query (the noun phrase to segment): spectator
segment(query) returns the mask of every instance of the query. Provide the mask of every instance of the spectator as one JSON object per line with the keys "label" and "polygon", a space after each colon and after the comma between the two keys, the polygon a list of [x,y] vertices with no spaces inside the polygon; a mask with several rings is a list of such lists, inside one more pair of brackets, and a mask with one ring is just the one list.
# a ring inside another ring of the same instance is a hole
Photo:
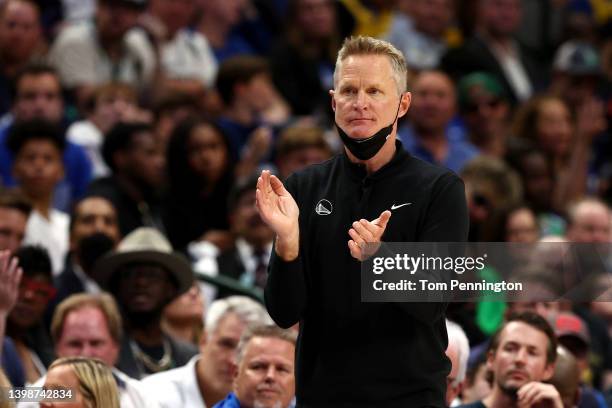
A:
{"label": "spectator", "polygon": [[112,175],[96,180],[90,185],[88,195],[96,195],[104,197],[113,203],[118,215],[120,232],[124,236],[140,226],[154,227],[164,231],[161,208],[161,189],[164,181],[165,171],[165,161],[160,144],[152,132],[151,126],[143,123],[124,123],[120,122],[113,127],[105,137],[102,152],[104,160],[112,171]]}
{"label": "spectator", "polygon": [[51,342],[44,326],[43,317],[48,303],[55,294],[55,289],[52,285],[51,263],[46,251],[41,247],[24,246],[13,255],[19,260],[19,264],[23,271],[17,301],[7,319],[7,334],[13,340],[20,360],[20,364],[24,371],[26,384],[31,384],[46,373],[46,368],[53,360],[53,352]]}
{"label": "spectator", "polygon": [[506,153],[506,147],[510,133],[510,106],[502,86],[496,78],[490,74],[483,72],[478,72],[463,77],[458,85],[458,97],[460,114],[465,124],[470,142],[479,149],[482,154],[502,159]]}
{"label": "spectator", "polygon": [[480,408],[496,406],[501,406],[511,408],[522,406],[531,406],[542,404],[558,407],[562,406],[561,398],[557,390],[552,385],[542,382],[551,378],[554,372],[557,342],[553,331],[549,324],[540,316],[530,312],[520,314],[510,315],[504,325],[492,338],[487,356],[487,367],[493,372],[494,380],[492,392],[482,400],[462,407],[469,408]]}
{"label": "spectator", "polygon": [[50,51],[50,60],[60,74],[63,86],[72,91],[79,107],[83,107],[91,96],[95,86],[113,81],[119,81],[134,84],[141,90],[152,83],[155,69],[155,59],[154,52],[146,41],[125,34],[136,25],[138,18],[146,3],[142,0],[100,0],[97,4],[94,22],[76,22],[65,26],[55,40]]}
{"label": "spectator", "polygon": [[[92,408],[119,408],[119,395],[116,384],[111,371],[108,366],[99,360],[80,357],[69,357],[56,360],[49,368],[49,372],[45,384],[45,389],[70,389],[73,393],[73,397],[77,404],[81,404]],[[41,408],[52,408],[55,404],[51,403],[41,402]]]}
{"label": "spectator", "polygon": [[461,171],[465,163],[477,155],[478,151],[474,146],[467,142],[460,140],[450,140],[447,129],[456,112],[456,98],[454,82],[444,73],[439,71],[424,71],[415,78],[412,91],[413,97],[412,105],[409,112],[410,122],[412,126],[412,134],[401,134],[400,138],[407,150],[418,158],[426,161],[444,166],[457,173]]}
{"label": "spectator", "polygon": [[66,259],[62,272],[54,281],[57,291],[57,295],[52,304],[53,308],[64,299],[73,294],[84,292],[92,294],[100,293],[101,289],[91,277],[92,269],[97,259],[115,247],[120,240],[120,236],[116,211],[111,202],[102,197],[90,196],[79,201],[74,206],[69,229],[70,239],[70,251]]}
{"label": "spectator", "polygon": [[235,353],[242,335],[247,326],[272,324],[272,321],[262,305],[245,296],[233,296],[213,302],[208,310],[204,326],[204,333],[200,342],[200,354],[183,367],[146,378],[143,382],[154,394],[162,408],[173,408],[179,406],[185,408],[211,407],[222,399],[231,391],[235,370]]}
{"label": "spectator", "polygon": [[32,211],[28,219],[24,243],[41,245],[47,250],[52,262],[53,274],[59,274],[68,249],[68,233],[69,215],[52,207],[53,195],[55,188],[64,176],[64,168],[62,158],[65,142],[59,131],[50,123],[40,120],[33,120],[28,122],[23,122],[13,127],[6,144],[15,157],[13,164],[13,173],[19,185],[19,189],[29,200],[32,204]]}
{"label": "spectator", "polygon": [[189,94],[178,92],[170,91],[165,94],[163,94],[155,101],[153,109],[155,119],[154,132],[159,141],[165,146],[168,144],[172,134],[177,124],[185,121],[189,118],[198,116],[200,108],[198,100]]}
{"label": "spectator", "polygon": [[338,4],[332,0],[290,0],[288,4],[287,19],[285,35],[280,38],[273,50],[270,58],[272,78],[276,87],[289,104],[293,113],[297,115],[315,115],[324,119],[330,119],[328,90],[333,88],[333,71],[336,53],[340,45],[341,35],[336,27]]}
{"label": "spectator", "polygon": [[174,131],[167,148],[167,157],[169,181],[169,191],[164,210],[165,223],[170,241],[176,249],[184,250],[190,242],[206,239],[206,233],[229,229],[227,202],[234,176],[234,162],[231,158],[229,142],[219,127],[210,121],[198,119],[182,122]]}
{"label": "spectator", "polygon": [[568,224],[566,236],[570,242],[587,243],[610,243],[612,240],[611,230],[612,226],[612,214],[609,207],[603,202],[595,198],[584,198],[570,206],[568,210]]}
{"label": "spectator", "polygon": [[0,4],[0,117],[10,110],[12,96],[11,92],[17,73],[21,70],[30,62],[42,56],[44,41],[40,19],[40,12],[36,3],[28,0],[7,0]]}
{"label": "spectator", "polygon": [[86,114],[86,119],[72,124],[67,131],[67,139],[72,142],[83,147],[86,152],[93,167],[93,177],[97,178],[109,175],[110,171],[103,159],[101,151],[105,135],[117,122],[133,122],[143,120],[144,112],[138,109],[136,89],[126,84],[116,83],[112,82],[95,87]]}
{"label": "spectator", "polygon": [[[45,65],[29,65],[17,75],[15,82],[15,94],[10,116],[0,125],[0,176],[5,186],[15,186],[15,181],[12,175],[12,166],[14,158],[7,146],[6,141],[13,125],[34,119],[45,120],[58,127],[62,125],[63,113],[63,104],[62,91],[57,73],[53,68]],[[84,150],[71,142],[67,142],[63,157],[65,172],[65,178],[55,192],[54,197],[54,207],[67,212],[73,199],[81,197],[84,193],[91,178],[91,165]]]}
{"label": "spectator", "polygon": [[292,126],[285,129],[280,135],[276,143],[276,165],[278,170],[279,178],[284,180],[292,174],[312,164],[321,163],[328,159],[332,156],[331,148],[325,139],[323,129],[312,126]]}
{"label": "spectator", "polygon": [[409,18],[395,16],[393,20],[389,31],[388,40],[403,52],[409,67],[415,70],[436,69],[447,48],[446,35],[451,25],[454,15],[454,0],[409,0],[412,4]]}
{"label": "spectator", "polygon": [[449,50],[441,62],[441,68],[457,80],[470,73],[477,71],[484,71],[492,74],[501,82],[513,106],[519,102],[527,100],[541,84],[544,74],[535,57],[523,46],[515,40],[515,35],[521,23],[522,11],[522,0],[478,0],[477,5],[476,29],[474,35],[465,42],[461,47]]}
{"label": "spectator", "polygon": [[32,207],[28,200],[23,196],[17,192],[5,191],[0,191],[0,250],[7,250],[13,254],[20,246],[25,236],[27,223]]}
{"label": "spectator", "polygon": [[579,407],[580,396],[581,397],[579,384],[580,380],[579,372],[576,360],[570,352],[561,345],[557,345],[557,355],[555,365],[555,370],[550,382],[559,392],[561,396],[564,408],[570,408]]}
{"label": "spectator", "polygon": [[[67,358],[82,357],[99,359],[111,368],[118,362],[122,333],[122,319],[116,303],[108,293],[95,294],[79,294],[68,297],[58,305],[52,319],[51,330],[56,355],[60,358]],[[137,381],[113,367],[113,374],[117,380],[121,408],[157,408],[156,402],[149,397],[145,388]],[[34,402],[20,402],[17,408],[37,408],[38,404]],[[47,377],[42,377],[32,386],[44,386]]]}
{"label": "spectator", "polygon": [[461,327],[457,323],[447,320],[446,321],[449,342],[446,353],[451,362],[451,370],[447,377],[446,403],[448,407],[459,405],[457,401],[462,391],[465,381],[468,359],[470,350],[469,346],[469,342],[465,333]]}
{"label": "spectator", "polygon": [[503,226],[504,230],[503,241],[508,242],[524,243],[531,244],[537,242],[539,238],[539,231],[536,217],[533,211],[528,206],[520,205],[508,210],[505,218],[505,222]]}
{"label": "spectator", "polygon": [[162,323],[163,330],[171,336],[187,343],[192,343],[194,346],[198,344],[202,334],[203,328],[203,318],[205,315],[205,300],[202,294],[202,290],[199,283],[194,283],[189,290],[177,298],[164,309]]}
{"label": "spectator", "polygon": [[255,326],[247,330],[242,336],[236,352],[235,360],[237,368],[233,385],[233,391],[223,400],[212,408],[257,408],[261,407],[274,408],[288,408],[295,394],[295,380],[294,367],[296,336],[296,332],[281,329],[275,326]]}
{"label": "spectator", "polygon": [[483,399],[491,393],[492,387],[492,374],[488,371],[485,357],[483,353],[482,355],[469,365],[467,371],[461,399],[464,404],[470,404]]}
{"label": "spectator", "polygon": [[[264,288],[267,278],[267,269],[274,235],[271,229],[264,223],[255,207],[256,189],[256,177],[254,177],[246,181],[237,183],[230,194],[229,203],[230,230],[233,236],[233,241],[229,248],[221,248],[211,241],[204,241],[190,245],[189,252],[196,259],[194,269],[199,273],[215,276],[224,275],[237,280],[247,287]],[[211,288],[206,296],[211,299],[222,297],[232,294],[231,290]]]}
{"label": "spectator", "polygon": [[139,379],[150,374],[168,370],[186,364],[197,351],[192,346],[172,338],[162,331],[161,324],[162,313],[165,306],[190,288],[193,282],[193,275],[190,265],[184,257],[172,251],[171,245],[157,230],[150,228],[138,228],[123,239],[116,250],[108,254],[97,262],[92,275],[101,287],[113,294],[121,309],[124,317],[124,326],[126,334],[121,345],[121,357],[117,367],[130,376]]}
{"label": "spectator", "polygon": [[2,250],[0,253],[0,356],[0,375],[5,372],[15,386],[23,386],[25,382],[24,373],[14,344],[11,339],[5,336],[7,317],[17,302],[19,287],[23,271],[18,265],[18,259],[11,256],[10,251]]}

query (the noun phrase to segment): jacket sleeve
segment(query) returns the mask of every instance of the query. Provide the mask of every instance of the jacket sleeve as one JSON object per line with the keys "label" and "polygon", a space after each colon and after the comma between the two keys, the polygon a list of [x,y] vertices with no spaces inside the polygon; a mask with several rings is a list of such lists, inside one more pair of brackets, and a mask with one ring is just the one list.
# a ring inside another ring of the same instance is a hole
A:
{"label": "jacket sleeve", "polygon": [[[268,269],[268,278],[264,293],[265,302],[268,312],[277,325],[283,328],[288,328],[292,326],[300,320],[304,309],[306,305],[307,295],[303,263],[303,248],[302,243],[306,238],[307,231],[300,230],[300,247],[298,257],[294,260],[290,262],[286,262],[276,254],[274,245]],[[300,206],[299,198],[296,193],[295,182],[295,177],[291,177],[286,181],[285,186]]]}
{"label": "jacket sleeve", "polygon": [[[424,225],[417,238],[418,242],[466,242],[468,235],[469,219],[463,181],[453,173],[446,173],[434,185]],[[406,313],[425,324],[432,324],[445,316],[446,303],[438,302],[407,302],[396,304]]]}

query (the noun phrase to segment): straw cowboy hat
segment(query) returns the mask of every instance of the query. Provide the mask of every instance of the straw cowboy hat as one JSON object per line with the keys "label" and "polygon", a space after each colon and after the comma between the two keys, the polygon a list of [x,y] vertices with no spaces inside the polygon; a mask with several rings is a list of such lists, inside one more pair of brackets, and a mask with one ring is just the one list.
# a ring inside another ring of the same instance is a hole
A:
{"label": "straw cowboy hat", "polygon": [[143,227],[133,231],[122,240],[115,251],[108,253],[95,263],[93,270],[92,277],[103,289],[108,290],[115,274],[126,264],[135,263],[157,264],[161,266],[173,275],[178,285],[177,296],[187,291],[192,285],[194,278],[191,265],[183,255],[175,252],[166,238],[157,230],[153,228]]}

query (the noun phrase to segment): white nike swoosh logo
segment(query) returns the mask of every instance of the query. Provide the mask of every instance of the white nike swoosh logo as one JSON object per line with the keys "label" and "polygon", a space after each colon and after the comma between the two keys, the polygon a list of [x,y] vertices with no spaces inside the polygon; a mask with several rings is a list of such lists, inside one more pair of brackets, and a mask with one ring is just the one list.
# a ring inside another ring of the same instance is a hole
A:
{"label": "white nike swoosh logo", "polygon": [[391,210],[395,210],[404,206],[407,206],[413,204],[410,202],[406,203],[405,203],[398,205],[394,204],[391,206]]}

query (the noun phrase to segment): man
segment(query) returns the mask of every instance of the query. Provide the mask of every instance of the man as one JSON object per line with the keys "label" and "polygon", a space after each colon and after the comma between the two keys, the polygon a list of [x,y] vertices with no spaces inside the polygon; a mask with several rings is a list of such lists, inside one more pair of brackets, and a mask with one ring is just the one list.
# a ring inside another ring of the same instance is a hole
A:
{"label": "man", "polygon": [[560,345],[557,348],[557,354],[555,366],[555,370],[550,382],[559,392],[561,396],[564,408],[573,408],[579,406],[579,402],[581,397],[580,386],[580,376],[578,366],[576,360],[570,351]]}
{"label": "man", "polygon": [[412,134],[402,134],[401,139],[405,144],[405,148],[412,154],[421,159],[432,163],[444,166],[458,174],[467,162],[478,154],[478,150],[470,143],[456,138],[450,138],[449,126],[456,112],[456,95],[455,86],[451,79],[444,73],[440,71],[424,71],[418,75],[413,84],[414,101],[409,115],[412,126]]}
{"label": "man", "polygon": [[0,51],[0,97],[0,116],[7,112],[10,108],[12,96],[11,91],[16,74],[28,63],[40,55],[43,47],[43,40],[39,9],[35,2],[28,0],[11,0],[0,3]]}
{"label": "man", "polygon": [[0,250],[7,250],[13,254],[19,247],[24,239],[28,218],[32,209],[31,204],[22,195],[15,192],[7,191],[0,191]]}
{"label": "man", "polygon": [[567,239],[571,242],[584,243],[610,243],[612,240],[611,230],[612,224],[612,214],[609,207],[601,200],[594,198],[584,198],[568,208],[568,223],[566,235]]}
{"label": "man", "polygon": [[120,359],[117,367],[130,376],[139,379],[147,375],[185,365],[196,352],[195,347],[172,338],[164,333],[161,327],[161,318],[164,307],[191,287],[193,280],[193,274],[190,266],[186,259],[173,251],[171,245],[159,231],[151,228],[138,228],[122,240],[116,250],[106,255],[96,262],[92,276],[102,288],[112,293],[121,309],[124,320],[125,335],[121,347]]}
{"label": "man", "polygon": [[95,261],[118,244],[120,237],[117,213],[112,203],[103,197],[95,196],[89,196],[76,203],[73,210],[69,230],[69,253],[63,271],[55,280],[55,286],[58,291],[57,296],[54,300],[53,306],[69,296],[76,293],[85,292],[94,294],[101,292],[98,284],[90,277]]}
{"label": "man", "polygon": [[161,212],[161,200],[159,191],[163,185],[165,174],[165,160],[161,145],[153,133],[150,125],[142,123],[125,123],[119,122],[105,136],[102,151],[103,158],[111,171],[111,175],[95,180],[89,187],[88,194],[101,196],[113,203],[118,215],[120,232],[124,236],[139,227],[153,227],[164,231]]}
{"label": "man", "polygon": [[493,372],[494,382],[492,392],[481,401],[463,406],[465,408],[510,407],[535,407],[544,406],[558,408],[563,408],[561,397],[553,385],[544,383],[551,378],[554,372],[557,344],[554,332],[544,318],[532,312],[526,312],[510,315],[503,326],[492,338],[487,357],[487,368]]}
{"label": "man", "polygon": [[447,320],[446,325],[448,336],[448,347],[445,353],[451,362],[451,370],[447,378],[446,401],[446,406],[451,407],[459,404],[454,403],[461,394],[464,385],[467,369],[468,359],[470,352],[469,342],[465,333],[461,326],[454,322]]}
{"label": "man", "polygon": [[[60,128],[62,122],[64,109],[63,105],[62,90],[57,73],[53,68],[45,65],[29,65],[18,73],[14,83],[15,93],[11,110],[11,115],[0,124],[0,176],[5,186],[12,186],[16,183],[12,174],[12,166],[14,157],[6,145],[6,141],[13,125],[22,122],[38,119],[45,120]],[[54,206],[61,210],[67,211],[73,199],[80,197],[84,192],[91,178],[91,164],[82,148],[70,142],[67,142],[63,157],[65,172],[65,177],[56,190],[54,196]]]}
{"label": "man", "polygon": [[410,156],[396,140],[396,119],[405,115],[410,105],[411,95],[406,89],[406,65],[401,53],[387,42],[367,37],[348,38],[339,53],[336,65],[334,88],[330,93],[338,131],[345,145],[344,153],[320,165],[312,166],[288,179],[285,188],[279,179],[264,170],[258,182],[257,205],[263,220],[277,233],[265,294],[268,311],[279,326],[287,328],[300,321],[300,339],[296,367],[296,402],[305,406],[400,407],[443,406],[446,380],[450,365],[444,353],[447,345],[444,318],[445,304],[375,303],[361,304],[360,299],[360,263],[363,245],[381,242],[382,236],[388,242],[443,241],[465,241],[467,234],[467,213],[464,188],[459,178],[445,169],[433,166]]}
{"label": "man", "polygon": [[[109,294],[78,294],[68,298],[59,304],[53,316],[51,327],[51,333],[57,358],[70,357],[84,357],[100,359],[110,367],[114,366],[118,360],[122,334],[122,319],[116,303]],[[117,369],[112,369],[117,380],[120,396],[120,403],[122,408],[144,408],[157,407],[157,403],[152,399],[147,397],[147,393],[144,387],[137,381],[129,377]],[[17,408],[33,408],[39,405],[34,402],[20,402]],[[32,386],[42,386],[45,382],[44,375]]]}
{"label": "man", "polygon": [[232,296],[212,302],[206,316],[204,327],[204,333],[200,343],[200,354],[182,367],[148,377],[142,381],[153,393],[163,408],[172,408],[176,407],[189,408],[211,407],[225,397],[232,389],[233,375],[235,371],[234,361],[236,348],[245,329],[251,325],[264,325],[271,324],[271,320],[262,305],[249,298],[242,296]]}
{"label": "man", "polygon": [[312,164],[317,164],[329,159],[332,155],[332,150],[325,138],[323,128],[312,126],[292,126],[287,128],[280,134],[276,144],[276,158],[275,162],[278,169],[279,179],[284,180],[292,174]]}
{"label": "man", "polygon": [[275,326],[256,326],[247,330],[242,337],[236,353],[236,361],[237,369],[234,380],[233,390],[225,399],[214,406],[214,408],[287,408],[293,398],[295,386],[294,361],[296,337],[295,332],[281,329]]}
{"label": "man", "polygon": [[79,22],[67,25],[61,31],[53,43],[49,57],[61,76],[62,84],[73,92],[80,107],[84,107],[85,103],[92,94],[95,86],[112,81],[120,81],[137,85],[141,89],[152,82],[155,68],[155,58],[153,50],[145,39],[128,37],[126,33],[137,24],[138,19],[146,4],[145,0],[100,0],[97,4],[94,22]]}

